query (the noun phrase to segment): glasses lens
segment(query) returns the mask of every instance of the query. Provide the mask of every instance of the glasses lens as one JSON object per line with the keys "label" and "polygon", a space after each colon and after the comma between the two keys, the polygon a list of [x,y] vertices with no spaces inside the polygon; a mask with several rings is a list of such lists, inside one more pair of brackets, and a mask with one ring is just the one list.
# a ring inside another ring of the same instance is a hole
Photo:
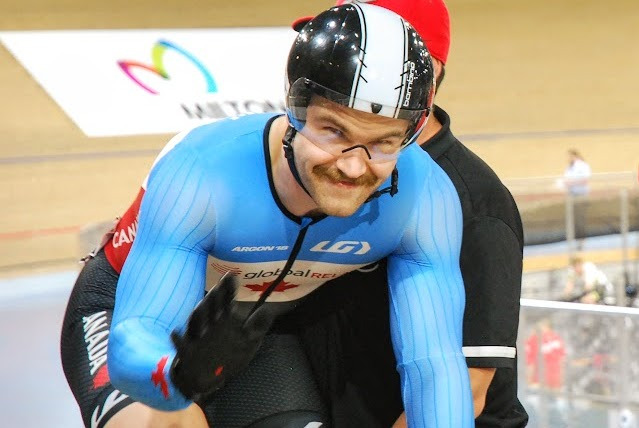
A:
{"label": "glasses lens", "polygon": [[[400,144],[400,148],[414,141],[424,125],[428,115],[429,108],[418,110],[401,108],[398,104],[385,105],[339,93],[305,78],[299,78],[289,87],[287,99],[287,109],[290,120],[295,129],[317,145],[332,154],[339,154],[345,149],[361,144],[363,142],[343,141],[336,145],[332,144],[340,141],[340,136],[330,135],[323,131],[314,130],[305,132],[308,110],[313,100],[319,97],[342,106],[369,113],[373,113],[383,117],[406,120],[409,124],[407,131]],[[373,146],[366,144],[372,159],[379,159],[383,162],[397,158],[399,150],[393,144],[383,141]],[[339,148],[340,143],[344,146]]]}
{"label": "glasses lens", "polygon": [[402,139],[398,138],[391,140],[386,140],[362,143],[348,138],[343,132],[338,129],[327,126],[316,126],[313,120],[309,120],[303,128],[298,132],[315,145],[324,151],[336,157],[360,154],[366,158],[366,160],[372,163],[379,163],[388,162],[397,159],[402,147]]}

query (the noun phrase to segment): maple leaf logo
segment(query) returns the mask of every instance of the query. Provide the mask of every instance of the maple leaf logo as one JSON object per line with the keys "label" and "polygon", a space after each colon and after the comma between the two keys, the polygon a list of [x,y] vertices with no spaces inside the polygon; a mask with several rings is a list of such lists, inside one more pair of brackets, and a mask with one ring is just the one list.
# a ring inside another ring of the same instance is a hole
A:
{"label": "maple leaf logo", "polygon": [[163,395],[167,400],[169,397],[168,384],[165,375],[164,370],[166,363],[168,359],[168,356],[163,356],[157,365],[156,371],[152,372],[151,379],[155,386],[160,386]]}
{"label": "maple leaf logo", "polygon": [[[250,289],[250,290],[262,293],[272,284],[269,282],[265,282],[261,284],[248,284],[244,286]],[[284,282],[286,281],[282,281],[275,287],[274,292],[282,292],[292,288],[298,287],[300,285]]]}

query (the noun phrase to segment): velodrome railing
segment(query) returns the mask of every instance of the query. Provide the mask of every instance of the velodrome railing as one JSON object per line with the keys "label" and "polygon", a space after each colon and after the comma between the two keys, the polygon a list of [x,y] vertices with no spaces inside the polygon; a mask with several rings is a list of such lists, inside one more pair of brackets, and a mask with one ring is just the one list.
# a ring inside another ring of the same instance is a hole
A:
{"label": "velodrome railing", "polygon": [[521,309],[518,346],[519,382],[519,397],[531,416],[529,427],[546,428],[569,427],[598,428],[602,427],[637,428],[636,424],[639,419],[639,308],[571,303],[543,300],[521,299]]}

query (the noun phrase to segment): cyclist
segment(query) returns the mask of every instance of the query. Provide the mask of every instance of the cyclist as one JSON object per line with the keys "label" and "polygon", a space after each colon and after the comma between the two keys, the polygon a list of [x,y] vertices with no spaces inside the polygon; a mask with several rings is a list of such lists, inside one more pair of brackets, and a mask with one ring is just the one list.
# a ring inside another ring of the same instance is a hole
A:
{"label": "cyclist", "polygon": [[104,247],[88,260],[76,283],[67,308],[61,342],[64,370],[88,426],[319,426],[328,422],[298,341],[277,318],[291,310],[324,282],[388,256],[393,343],[402,377],[404,403],[409,426],[473,427],[472,397],[461,345],[464,290],[459,265],[462,221],[460,203],[450,178],[414,143],[431,112],[434,89],[432,60],[418,33],[397,14],[373,5],[355,4],[331,8],[310,21],[292,44],[286,71],[286,115],[266,114],[244,116],[197,127],[172,139],[156,160],[135,202],[119,222]]}

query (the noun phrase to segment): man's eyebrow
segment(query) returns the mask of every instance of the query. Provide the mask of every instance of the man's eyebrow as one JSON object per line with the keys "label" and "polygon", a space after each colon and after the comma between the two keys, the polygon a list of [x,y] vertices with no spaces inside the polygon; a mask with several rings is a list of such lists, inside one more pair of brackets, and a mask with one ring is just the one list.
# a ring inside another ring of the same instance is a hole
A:
{"label": "man's eyebrow", "polygon": [[317,114],[319,120],[329,121],[341,128],[345,128],[342,121],[340,120],[338,115],[332,113],[324,109]]}
{"label": "man's eyebrow", "polygon": [[403,138],[406,136],[406,132],[396,131],[390,131],[389,133],[385,134],[380,138],[384,138],[391,137]]}

